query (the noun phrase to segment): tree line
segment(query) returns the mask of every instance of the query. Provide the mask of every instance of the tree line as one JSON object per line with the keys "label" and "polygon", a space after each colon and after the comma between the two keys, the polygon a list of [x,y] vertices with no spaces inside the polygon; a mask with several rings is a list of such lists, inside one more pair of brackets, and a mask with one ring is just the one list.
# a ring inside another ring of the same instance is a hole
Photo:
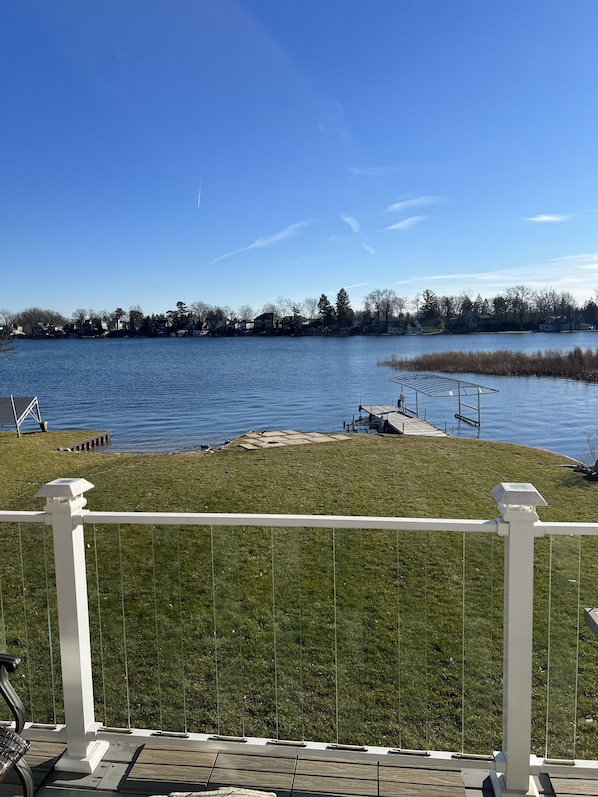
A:
{"label": "tree line", "polygon": [[53,310],[31,307],[15,313],[0,309],[0,351],[14,335],[38,336],[66,334],[70,335],[107,334],[111,335],[218,334],[282,333],[291,334],[326,333],[360,333],[451,332],[455,333],[489,331],[530,330],[544,327],[549,332],[598,326],[598,292],[580,306],[569,292],[546,288],[535,290],[519,284],[488,299],[465,291],[457,295],[439,295],[427,289],[413,297],[402,296],[390,288],[372,290],[364,299],[359,309],[353,309],[347,289],[341,287],[332,302],[327,294],[298,301],[282,297],[264,305],[257,314],[250,305],[242,305],[236,311],[225,305],[211,305],[200,300],[189,304],[182,301],[163,313],[147,315],[138,304],[126,310],[119,306],[113,311],[77,308],[69,318]]}

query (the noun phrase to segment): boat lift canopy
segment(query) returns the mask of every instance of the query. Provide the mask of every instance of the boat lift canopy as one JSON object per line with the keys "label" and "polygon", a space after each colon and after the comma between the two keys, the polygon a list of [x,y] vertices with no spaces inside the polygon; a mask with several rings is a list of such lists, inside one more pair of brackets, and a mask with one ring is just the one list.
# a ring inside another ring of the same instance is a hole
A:
{"label": "boat lift canopy", "polygon": [[21,426],[28,417],[32,418],[39,424],[41,431],[46,431],[47,427],[47,423],[42,420],[37,397],[16,397],[12,395],[6,397],[0,397],[0,426],[9,426],[16,429],[17,435],[21,437]]}
{"label": "boat lift canopy", "polygon": [[[407,373],[390,379],[403,387],[407,387],[415,391],[416,410],[408,410],[405,404],[405,398],[402,393],[399,404],[404,409],[419,417],[419,393],[432,397],[447,397],[458,396],[458,410],[455,417],[479,428],[481,422],[480,407],[480,395],[488,393],[499,393],[498,389],[485,386],[475,383],[430,373]],[[462,398],[477,396],[476,404],[468,404]],[[475,417],[470,417],[463,412],[463,408],[475,411]]]}

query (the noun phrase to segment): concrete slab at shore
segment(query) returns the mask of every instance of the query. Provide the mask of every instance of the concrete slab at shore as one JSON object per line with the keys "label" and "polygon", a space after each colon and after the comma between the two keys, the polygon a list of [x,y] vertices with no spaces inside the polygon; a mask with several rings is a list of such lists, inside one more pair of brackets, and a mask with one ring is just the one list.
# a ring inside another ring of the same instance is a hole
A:
{"label": "concrete slab at shore", "polygon": [[292,430],[283,430],[281,431],[252,431],[233,442],[239,447],[247,450],[251,450],[284,446],[329,442],[336,442],[350,439],[350,436],[345,434],[328,434],[313,432],[309,433],[299,432]]}

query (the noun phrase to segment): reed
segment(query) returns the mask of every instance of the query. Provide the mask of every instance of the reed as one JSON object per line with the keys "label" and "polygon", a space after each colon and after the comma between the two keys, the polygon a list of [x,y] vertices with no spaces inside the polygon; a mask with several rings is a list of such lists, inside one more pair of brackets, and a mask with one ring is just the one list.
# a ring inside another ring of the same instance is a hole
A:
{"label": "reed", "polygon": [[390,359],[378,363],[396,370],[421,371],[437,371],[449,373],[470,373],[503,376],[525,376],[554,377],[578,380],[594,383],[598,382],[598,350],[588,349],[584,351],[578,346],[566,353],[556,350],[529,353],[507,350],[501,350],[489,352],[478,351],[470,352],[454,351],[427,353],[411,358],[397,358],[394,354]]}

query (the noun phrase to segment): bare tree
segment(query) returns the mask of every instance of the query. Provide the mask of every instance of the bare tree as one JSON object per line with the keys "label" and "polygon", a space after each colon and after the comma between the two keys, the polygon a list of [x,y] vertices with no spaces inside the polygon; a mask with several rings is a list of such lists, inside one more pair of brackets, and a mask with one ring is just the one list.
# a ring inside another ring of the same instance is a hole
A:
{"label": "bare tree", "polygon": [[318,313],[318,298],[308,298],[303,301],[303,311],[307,316],[310,321],[313,321]]}
{"label": "bare tree", "polygon": [[395,312],[397,312],[399,320],[401,319],[404,312],[407,307],[408,303],[408,298],[396,295],[395,304]]}
{"label": "bare tree", "polygon": [[64,326],[66,319],[59,313],[55,311],[36,307],[30,307],[11,316],[9,321],[13,324],[20,325],[25,332],[31,332],[33,327],[38,324],[47,324],[55,326]]}
{"label": "bare tree", "polygon": [[9,355],[14,352],[15,339],[12,333],[12,317],[10,311],[4,309],[0,309],[0,356],[4,357]]}
{"label": "bare tree", "polygon": [[137,330],[142,324],[144,316],[142,309],[140,305],[134,305],[129,308],[128,315],[128,321],[130,329]]}
{"label": "bare tree", "polygon": [[560,315],[570,318],[575,314],[578,308],[575,300],[572,294],[567,291],[561,291],[558,296],[558,310]]}
{"label": "bare tree", "polygon": [[531,302],[540,320],[544,320],[547,316],[556,314],[556,309],[558,301],[558,295],[554,288],[543,288],[533,292],[531,299]]}
{"label": "bare tree", "polygon": [[303,312],[303,303],[296,301],[291,298],[279,296],[273,304],[276,308],[275,313],[282,317],[287,316],[298,315]]}
{"label": "bare tree", "polygon": [[239,320],[253,320],[255,314],[253,309],[249,304],[244,304],[239,307],[237,313]]}
{"label": "bare tree", "polygon": [[377,289],[369,293],[365,298],[364,304],[366,308],[375,313],[379,325],[381,324],[381,320],[384,319],[383,326],[386,331],[388,326],[388,321],[395,311],[396,307],[397,295],[393,289]]}
{"label": "bare tree", "polygon": [[523,285],[519,285],[507,289],[506,293],[506,297],[509,303],[513,317],[519,324],[522,330],[526,317],[529,313],[530,307],[530,303],[533,293],[532,289]]}
{"label": "bare tree", "polygon": [[204,323],[212,312],[213,313],[214,308],[208,303],[199,300],[189,304],[189,311],[192,317],[198,321]]}

